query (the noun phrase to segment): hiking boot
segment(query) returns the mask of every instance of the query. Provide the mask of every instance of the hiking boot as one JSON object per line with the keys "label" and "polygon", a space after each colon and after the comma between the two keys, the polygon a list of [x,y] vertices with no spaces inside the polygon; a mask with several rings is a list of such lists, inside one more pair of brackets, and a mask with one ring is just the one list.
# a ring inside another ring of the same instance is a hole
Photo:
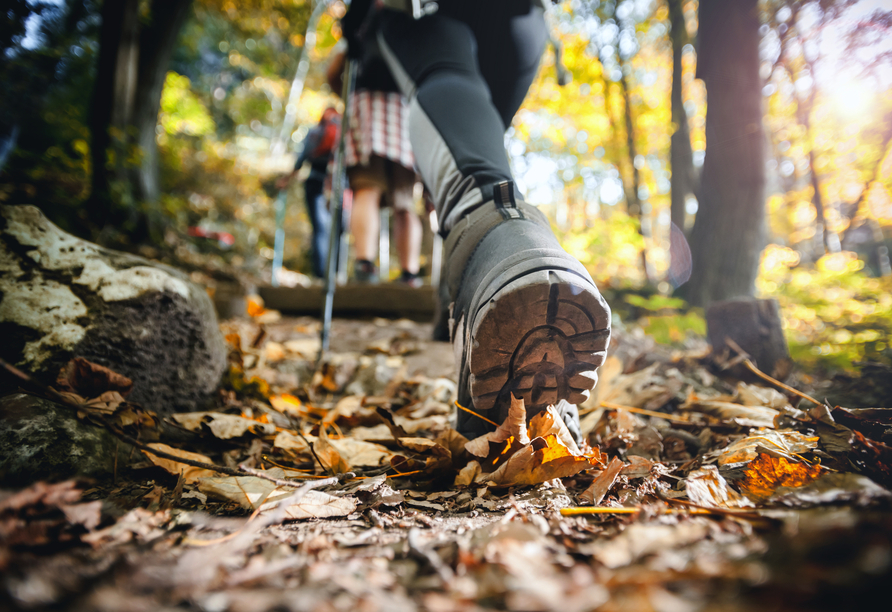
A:
{"label": "hiking boot", "polygon": [[[610,310],[583,266],[561,248],[542,212],[514,198],[513,184],[506,182],[495,187],[495,201],[486,203],[459,221],[449,234],[445,245],[451,308],[450,329],[459,372],[458,403],[499,424],[507,417],[511,394],[524,400],[528,418],[555,404],[575,438],[580,436],[577,404],[586,399],[597,380],[596,370],[604,361],[610,334]],[[492,429],[491,425],[474,415],[459,410],[456,429],[468,438],[476,437]]]}
{"label": "hiking boot", "polygon": [[354,263],[354,280],[359,283],[378,283],[378,276],[375,264],[371,261],[367,260],[356,260]]}
{"label": "hiking boot", "polygon": [[407,270],[402,270],[398,282],[406,285],[412,288],[419,288],[423,286],[423,281],[419,274],[410,272]]}

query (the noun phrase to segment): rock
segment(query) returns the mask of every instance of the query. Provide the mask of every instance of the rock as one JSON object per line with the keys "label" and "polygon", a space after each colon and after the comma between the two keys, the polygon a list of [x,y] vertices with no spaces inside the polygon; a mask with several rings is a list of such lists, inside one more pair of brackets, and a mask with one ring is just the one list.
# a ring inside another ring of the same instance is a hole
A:
{"label": "rock", "polygon": [[37,208],[30,206],[1,206],[0,211],[0,338],[0,357],[46,383],[53,382],[62,366],[71,358],[79,356],[105,366],[133,380],[134,388],[128,399],[163,414],[200,409],[217,389],[226,366],[225,346],[211,301],[205,290],[189,281],[186,275],[170,267],[135,256],[106,249],[67,234],[47,220]]}
{"label": "rock", "polygon": [[57,481],[76,476],[103,478],[114,473],[116,452],[118,460],[118,470],[122,469],[130,455],[130,446],[120,442],[109,432],[97,426],[78,420],[72,409],[38,397],[20,393],[0,398],[0,488],[23,487],[40,480]]}

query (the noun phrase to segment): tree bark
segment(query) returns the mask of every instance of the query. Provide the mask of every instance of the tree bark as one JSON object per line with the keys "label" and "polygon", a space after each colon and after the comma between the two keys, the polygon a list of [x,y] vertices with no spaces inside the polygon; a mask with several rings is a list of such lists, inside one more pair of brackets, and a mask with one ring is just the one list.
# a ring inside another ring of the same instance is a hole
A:
{"label": "tree bark", "polygon": [[764,136],[762,120],[757,0],[701,0],[697,76],[705,82],[708,96],[706,123],[707,146],[699,193],[699,209],[691,235],[692,276],[684,292],[689,302],[696,305],[707,305],[715,301],[754,295],[760,255],[764,242]]}
{"label": "tree bark", "polygon": [[[639,196],[640,180],[640,173],[635,163],[637,152],[634,125],[628,83],[625,73],[626,63],[620,56],[620,63],[622,75],[619,81],[623,102],[628,162],[630,167],[631,181],[631,186],[626,186],[625,191],[628,212],[630,216],[637,218],[639,222],[639,233],[646,241],[650,236],[648,221],[645,217]],[[647,283],[653,282],[653,273],[647,257],[647,243],[640,251],[640,258],[643,272]]]}
{"label": "tree bark", "polygon": [[100,227],[110,221],[116,221],[114,203],[118,201],[128,206],[132,201],[132,193],[128,188],[125,166],[127,155],[126,131],[131,118],[136,91],[139,39],[139,0],[105,0],[101,13],[102,21],[99,38],[100,46],[90,119],[92,138],[91,154],[92,160],[91,196],[87,206],[88,217]]}
{"label": "tree bark", "polygon": [[140,23],[140,0],[108,0],[103,4],[99,57],[91,117],[93,174],[91,196],[87,206],[90,217],[99,227],[119,224],[138,215],[137,203],[155,204],[159,195],[157,150],[155,132],[162,91],[171,55],[178,35],[189,14],[193,0],[154,0],[149,6],[147,22]]}
{"label": "tree bark", "polygon": [[156,203],[160,194],[156,131],[162,92],[171,58],[178,36],[189,15],[193,0],[153,0],[151,21],[140,33],[139,71],[137,85],[137,97],[133,115],[133,124],[136,129],[138,145],[142,154],[140,166],[132,179],[139,200],[151,203]]}
{"label": "tree bark", "polygon": [[683,232],[685,231],[686,211],[686,197],[694,193],[696,183],[688,119],[684,106],[682,83],[683,74],[682,65],[682,54],[684,46],[689,42],[682,5],[684,0],[667,0],[669,11],[673,57],[671,97],[671,116],[674,130],[670,140],[671,192],[670,219]]}

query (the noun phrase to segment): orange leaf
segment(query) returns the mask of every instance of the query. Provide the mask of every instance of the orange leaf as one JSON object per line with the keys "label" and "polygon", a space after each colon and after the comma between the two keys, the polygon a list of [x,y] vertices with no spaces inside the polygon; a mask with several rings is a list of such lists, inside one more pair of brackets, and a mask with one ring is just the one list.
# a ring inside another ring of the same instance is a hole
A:
{"label": "orange leaf", "polygon": [[768,499],[778,487],[800,487],[816,479],[822,472],[821,466],[791,461],[781,457],[774,457],[766,453],[762,453],[748,465],[744,472],[744,476],[738,483],[742,492],[749,497],[757,501]]}

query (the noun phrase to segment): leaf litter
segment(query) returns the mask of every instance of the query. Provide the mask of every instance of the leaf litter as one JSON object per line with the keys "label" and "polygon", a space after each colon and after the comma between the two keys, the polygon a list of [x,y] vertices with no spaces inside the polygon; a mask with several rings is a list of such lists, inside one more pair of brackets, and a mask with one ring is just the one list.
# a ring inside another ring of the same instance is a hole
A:
{"label": "leaf litter", "polygon": [[578,445],[552,407],[527,420],[522,401],[512,400],[508,419],[489,434],[469,441],[453,429],[455,386],[450,346],[427,341],[430,325],[336,320],[333,353],[316,369],[317,322],[285,318],[261,307],[256,317],[222,324],[230,350],[229,381],[212,408],[162,419],[126,401],[131,381],[84,360],[70,363],[59,377],[55,392],[87,421],[111,427],[137,442],[129,467],[122,466],[111,482],[67,481],[0,493],[0,566],[6,598],[18,609],[381,610],[758,610],[770,602],[787,610],[834,609],[840,601],[849,607],[883,592],[892,564],[890,409],[813,405],[770,385],[730,379],[723,361],[694,344],[688,351],[666,352],[620,332],[591,399],[581,407],[583,441]]}

